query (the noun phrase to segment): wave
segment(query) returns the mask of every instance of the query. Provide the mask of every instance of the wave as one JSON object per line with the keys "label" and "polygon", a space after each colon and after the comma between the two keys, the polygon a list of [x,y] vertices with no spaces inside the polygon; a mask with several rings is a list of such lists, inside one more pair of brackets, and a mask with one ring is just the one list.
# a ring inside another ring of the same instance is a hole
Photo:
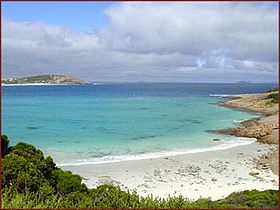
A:
{"label": "wave", "polygon": [[247,119],[237,120],[233,120],[234,123],[240,123],[246,120],[251,119],[249,118]]}
{"label": "wave", "polygon": [[233,95],[225,94],[209,94],[210,97],[216,97],[223,98],[227,98]]}
{"label": "wave", "polygon": [[204,148],[190,149],[171,151],[164,151],[160,152],[148,153],[133,155],[129,155],[109,156],[105,156],[98,158],[77,159],[74,161],[62,161],[57,163],[58,166],[82,165],[102,164],[107,163],[112,163],[117,162],[134,160],[153,159],[157,158],[173,156],[180,155],[198,153],[212,151],[223,150],[235,147],[244,145],[248,145],[256,141],[256,139],[254,138],[238,137],[233,137],[233,139],[224,141],[221,144],[210,147]]}
{"label": "wave", "polygon": [[104,85],[104,83],[98,82],[92,82],[94,83],[89,83],[87,84],[96,85]]}

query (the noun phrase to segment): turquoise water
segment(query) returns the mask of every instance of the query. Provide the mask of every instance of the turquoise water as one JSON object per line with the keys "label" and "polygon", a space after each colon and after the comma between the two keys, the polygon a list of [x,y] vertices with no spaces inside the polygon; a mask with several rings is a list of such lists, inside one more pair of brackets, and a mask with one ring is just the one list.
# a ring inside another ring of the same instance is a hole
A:
{"label": "turquoise water", "polygon": [[[204,130],[222,129],[235,126],[238,121],[255,117],[256,114],[238,111],[219,106],[215,104],[222,98],[214,97],[209,97],[209,94],[232,94],[248,92],[256,92],[269,89],[271,85],[247,87],[247,90],[242,87],[203,85],[177,84],[156,84],[152,85],[140,84],[127,84],[125,85],[104,85],[96,86],[92,85],[72,86],[3,87],[2,110],[2,132],[9,136],[12,144],[21,141],[27,142],[35,145],[46,153],[52,155],[58,164],[78,164],[107,162],[128,159],[147,158],[187,152],[210,148],[225,148],[234,145],[246,143],[247,139],[241,139],[209,133]],[[215,138],[223,139],[219,143],[211,141]]]}

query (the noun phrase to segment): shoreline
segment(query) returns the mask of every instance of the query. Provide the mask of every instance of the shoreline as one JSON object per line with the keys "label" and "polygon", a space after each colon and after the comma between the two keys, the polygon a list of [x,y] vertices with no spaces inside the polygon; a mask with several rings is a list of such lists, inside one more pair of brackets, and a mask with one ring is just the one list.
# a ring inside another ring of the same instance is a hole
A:
{"label": "shoreline", "polygon": [[[94,187],[104,183],[116,185],[120,186],[123,190],[135,190],[141,196],[145,197],[151,194],[155,197],[167,198],[169,196],[176,196],[181,195],[190,199],[207,198],[214,200],[223,198],[234,192],[255,189],[260,190],[273,189],[278,190],[278,175],[274,174],[278,165],[278,159],[275,158],[275,150],[278,155],[278,149],[277,144],[269,144],[266,142],[261,142],[258,136],[257,141],[247,145],[239,146],[217,151],[210,151],[188,154],[182,154],[171,156],[138,160],[132,160],[110,163],[82,165],[74,165],[60,166],[64,169],[69,170],[84,177],[84,182],[89,187]],[[276,119],[278,114],[278,105],[275,113],[275,107],[273,113],[269,114],[266,108],[260,112],[262,116],[241,122],[238,127],[216,131],[216,132],[228,135],[238,136],[236,129],[244,131],[249,130],[251,125],[257,131],[259,126]],[[232,99],[219,104],[227,107],[247,111],[251,111],[242,106],[232,106],[232,104],[241,99],[244,95],[230,96]],[[269,133],[264,133],[261,137],[269,139],[272,134],[271,139],[275,139],[276,135]],[[251,134],[247,133],[244,137],[256,138]],[[245,94],[248,95],[257,95],[255,94]],[[253,121],[258,125],[252,124]],[[273,119],[269,119],[272,115]],[[241,130],[240,126],[243,126]]]}
{"label": "shoreline", "polygon": [[67,84],[62,84],[48,83],[27,83],[23,84],[2,84],[0,85],[4,87],[5,86],[9,87],[10,86],[54,86],[59,85],[57,86],[62,85],[69,85]]}
{"label": "shoreline", "polygon": [[181,195],[195,201],[200,198],[209,198],[216,200],[223,198],[234,192],[256,189],[261,191],[268,189],[278,190],[278,176],[272,173],[271,170],[258,168],[258,159],[272,150],[275,149],[275,145],[266,145],[255,142],[248,145],[235,147],[217,152],[213,151],[151,159],[123,161],[121,162],[92,165],[68,166],[62,166],[61,168],[80,175],[84,178],[83,182],[90,188],[96,187],[101,184],[110,184],[121,187],[124,190],[136,191],[141,196],[146,197],[152,194],[155,197],[166,198],[170,196],[177,196]]}
{"label": "shoreline", "polygon": [[81,84],[69,83],[33,83],[17,84],[3,84],[2,82],[1,86],[4,87],[13,87],[30,86],[66,86],[71,85],[69,86],[74,85],[103,85],[103,83],[94,83],[86,82]]}
{"label": "shoreline", "polygon": [[236,139],[226,140],[225,143],[220,143],[223,140],[219,140],[219,144],[216,145],[211,147],[198,148],[186,150],[165,151],[161,152],[151,153],[141,154],[135,155],[111,156],[106,159],[100,158],[100,161],[95,158],[91,160],[92,159],[75,159],[75,163],[69,162],[64,162],[56,164],[60,167],[67,166],[95,165],[101,164],[116,163],[124,161],[134,161],[150,159],[154,159],[170,157],[181,155],[195,154],[200,153],[217,151],[230,149],[233,148],[240,146],[248,145],[253,143],[257,140],[254,138],[236,137]]}
{"label": "shoreline", "polygon": [[[261,93],[259,94],[245,94],[232,96],[228,97],[230,100],[219,103],[219,105],[233,109],[248,111],[249,112],[260,113],[259,117],[254,118],[240,122],[238,126],[233,128],[218,130],[212,132],[216,133],[223,134],[239,137],[243,137],[256,138],[258,143],[267,144],[273,144],[279,146],[279,121],[278,117],[279,113],[279,109],[278,104],[270,104],[268,97],[271,93]],[[260,159],[260,164],[264,167],[269,167],[275,174],[279,175],[279,169],[278,146],[276,149],[264,155]]]}

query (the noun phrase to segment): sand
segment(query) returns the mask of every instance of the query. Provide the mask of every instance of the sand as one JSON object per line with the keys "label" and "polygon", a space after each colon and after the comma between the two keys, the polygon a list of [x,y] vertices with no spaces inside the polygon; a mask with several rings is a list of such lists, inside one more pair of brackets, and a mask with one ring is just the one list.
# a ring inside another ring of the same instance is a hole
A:
{"label": "sand", "polygon": [[258,164],[257,158],[268,152],[276,146],[270,145],[266,145],[255,142],[249,145],[223,150],[206,152],[153,159],[126,161],[121,162],[91,165],[71,166],[64,166],[63,169],[70,170],[84,177],[84,182],[90,187],[95,187],[103,183],[118,185],[123,189],[135,190],[142,196],[146,196],[150,194],[154,196],[164,197],[182,195],[187,198],[196,200],[201,197],[216,200],[225,197],[233,192],[254,189],[260,190],[273,189],[278,189],[278,176],[272,173],[270,169],[261,170],[256,168]]}
{"label": "sand", "polygon": [[[151,159],[126,161],[111,163],[83,165],[77,166],[62,166],[61,168],[68,170],[81,175],[88,187],[95,187],[101,184],[107,183],[119,186],[125,190],[135,190],[140,196],[147,196],[151,194],[155,197],[161,197],[176,196],[181,195],[190,199],[195,200],[199,198],[210,198],[214,200],[223,198],[234,192],[256,189],[261,190],[272,189],[279,190],[278,166],[278,106],[267,106],[265,94],[253,94],[251,95],[239,95],[234,97],[223,105],[232,108],[245,109],[251,111],[255,111],[263,113],[262,117],[250,121],[241,123],[239,127],[241,132],[245,132],[246,136],[252,137],[259,132],[264,132],[260,136],[257,141],[251,144],[223,150],[181,155]],[[234,136],[237,133],[227,133]]]}

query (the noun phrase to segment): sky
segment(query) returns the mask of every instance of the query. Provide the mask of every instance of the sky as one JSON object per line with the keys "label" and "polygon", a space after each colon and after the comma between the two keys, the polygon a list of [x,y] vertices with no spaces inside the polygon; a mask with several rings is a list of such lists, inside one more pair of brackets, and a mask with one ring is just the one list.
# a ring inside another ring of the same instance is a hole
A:
{"label": "sky", "polygon": [[277,3],[264,3],[201,2],[197,3],[191,2],[91,2],[2,2],[2,78],[19,77],[44,74],[60,74],[76,76],[88,81],[117,82],[233,82],[240,81],[274,83],[278,81],[278,8]]}

